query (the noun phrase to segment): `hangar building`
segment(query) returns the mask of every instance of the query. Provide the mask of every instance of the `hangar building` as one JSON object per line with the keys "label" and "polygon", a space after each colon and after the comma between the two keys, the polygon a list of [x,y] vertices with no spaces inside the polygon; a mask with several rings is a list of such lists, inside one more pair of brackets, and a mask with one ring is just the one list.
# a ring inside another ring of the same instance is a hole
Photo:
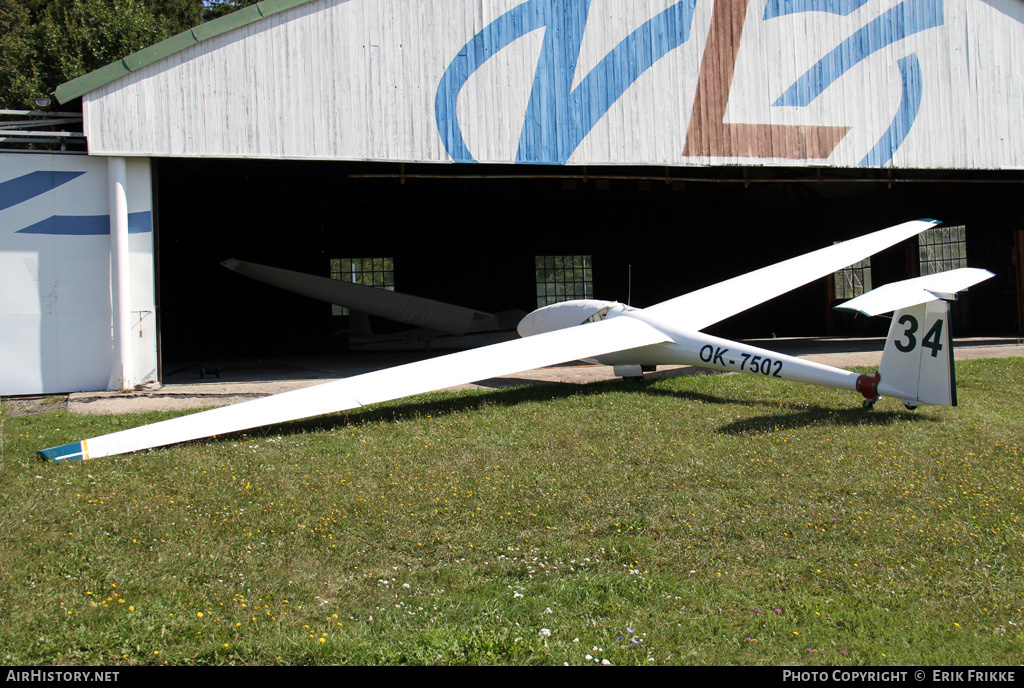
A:
{"label": "hangar building", "polygon": [[263,0],[58,87],[60,110],[82,109],[83,154],[0,151],[0,318],[4,323],[0,394],[19,394],[130,386],[159,377],[171,364],[337,349],[353,317],[336,308],[247,279],[220,266],[228,258],[369,283],[490,312],[532,308],[552,300],[585,295],[645,306],[784,258],[909,219],[932,216],[945,222],[939,230],[714,327],[714,333],[737,337],[879,333],[885,325],[834,314],[830,307],[872,285],[967,264],[998,273],[963,298],[955,324],[959,335],[1024,332],[1024,136],[1024,1],[1012,0]]}

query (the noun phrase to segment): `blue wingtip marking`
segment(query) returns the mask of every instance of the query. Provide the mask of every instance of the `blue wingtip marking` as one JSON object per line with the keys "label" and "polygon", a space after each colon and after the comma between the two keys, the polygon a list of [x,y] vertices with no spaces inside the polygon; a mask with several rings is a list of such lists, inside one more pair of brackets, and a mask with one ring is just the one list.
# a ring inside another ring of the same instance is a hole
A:
{"label": "blue wingtip marking", "polygon": [[44,460],[57,462],[62,461],[82,461],[84,457],[84,449],[82,441],[78,441],[46,449],[42,449],[38,451],[39,456]]}

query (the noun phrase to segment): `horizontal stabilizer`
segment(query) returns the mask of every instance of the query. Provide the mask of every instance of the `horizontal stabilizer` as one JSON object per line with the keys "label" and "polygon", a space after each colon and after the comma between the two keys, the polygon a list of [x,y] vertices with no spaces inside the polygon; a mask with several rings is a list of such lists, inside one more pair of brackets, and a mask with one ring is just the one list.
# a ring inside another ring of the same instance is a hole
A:
{"label": "horizontal stabilizer", "polygon": [[497,318],[492,314],[425,298],[357,284],[340,280],[262,265],[234,259],[223,261],[222,266],[251,278],[294,293],[414,326],[427,328],[459,336],[468,332],[497,329]]}
{"label": "horizontal stabilizer", "polygon": [[952,270],[891,283],[875,289],[835,307],[838,310],[845,310],[859,312],[869,316],[873,316],[902,309],[940,299],[945,300],[955,300],[955,293],[995,276],[987,270],[976,268],[960,268]]}

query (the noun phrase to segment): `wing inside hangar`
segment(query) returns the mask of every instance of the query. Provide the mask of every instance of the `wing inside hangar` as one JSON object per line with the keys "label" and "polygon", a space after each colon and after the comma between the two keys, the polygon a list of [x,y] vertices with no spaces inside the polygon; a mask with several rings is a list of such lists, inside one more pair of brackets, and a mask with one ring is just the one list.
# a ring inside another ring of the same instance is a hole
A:
{"label": "wing inside hangar", "polygon": [[325,302],[347,307],[413,326],[428,328],[452,335],[463,335],[470,331],[494,329],[498,326],[498,318],[493,314],[417,296],[380,289],[335,279],[252,263],[235,259],[222,261],[223,266],[238,273],[273,286]]}

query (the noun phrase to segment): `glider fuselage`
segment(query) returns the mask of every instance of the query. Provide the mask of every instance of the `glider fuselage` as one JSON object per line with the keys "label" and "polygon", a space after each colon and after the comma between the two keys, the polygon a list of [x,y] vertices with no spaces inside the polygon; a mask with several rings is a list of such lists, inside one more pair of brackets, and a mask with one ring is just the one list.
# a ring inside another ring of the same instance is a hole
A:
{"label": "glider fuselage", "polygon": [[610,301],[581,300],[563,302],[540,308],[527,315],[519,325],[519,331],[524,337],[613,318],[635,318],[657,329],[671,341],[624,350],[585,359],[602,365],[623,366],[691,365],[732,372],[740,372],[858,391],[863,391],[866,376],[699,332],[682,329],[641,309]]}

